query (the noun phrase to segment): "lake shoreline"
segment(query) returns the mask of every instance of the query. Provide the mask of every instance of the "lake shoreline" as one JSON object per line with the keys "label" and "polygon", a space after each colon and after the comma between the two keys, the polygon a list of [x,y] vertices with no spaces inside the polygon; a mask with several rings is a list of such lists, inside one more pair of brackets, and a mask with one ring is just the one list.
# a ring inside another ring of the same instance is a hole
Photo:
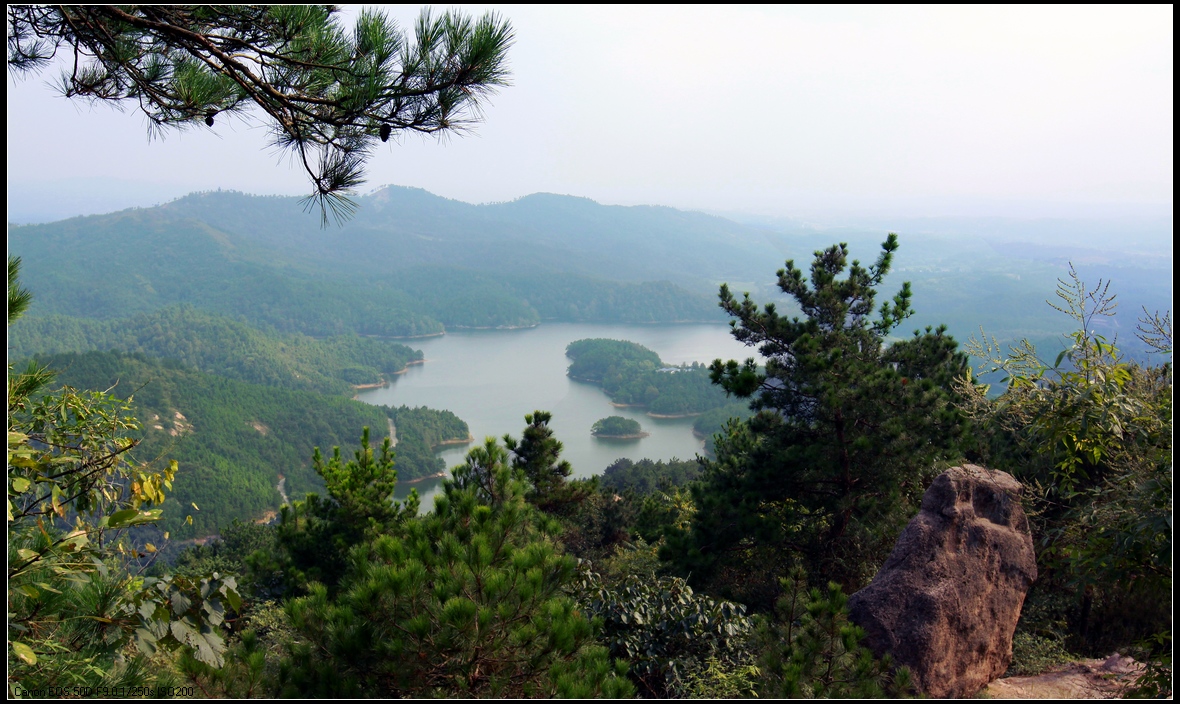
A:
{"label": "lake shoreline", "polygon": [[[354,391],[360,391],[381,388],[387,388],[391,384],[390,380],[382,378],[379,382],[368,384],[351,385]],[[409,366],[424,364],[427,360],[424,358],[407,362],[405,366],[401,369],[391,373],[394,375],[401,375],[407,373]],[[353,395],[353,400],[357,400],[357,395]]]}
{"label": "lake shoreline", "polygon": [[[389,388],[363,391],[359,399],[374,405],[428,407],[449,410],[467,423],[474,444],[435,445],[435,440],[444,435],[453,440],[458,433],[441,433],[428,440],[449,468],[464,462],[466,453],[489,436],[502,439],[506,433],[520,439],[525,415],[540,409],[552,413],[552,435],[564,444],[562,458],[571,462],[574,478],[598,475],[618,458],[664,460],[695,457],[702,449],[701,439],[691,433],[694,419],[658,419],[645,415],[651,406],[620,407],[625,398],[611,400],[602,388],[602,379],[584,379],[569,375],[570,359],[563,354],[569,343],[581,339],[625,339],[652,349],[670,365],[741,357],[746,348],[733,340],[726,325],[624,325],[552,323],[546,321],[533,330],[455,330],[448,325],[448,334],[421,344],[426,364],[401,377],[392,377]],[[597,421],[616,414],[641,423],[643,428],[615,428],[619,435],[650,433],[642,438],[595,437],[590,428]],[[424,512],[430,509],[441,482],[440,478],[404,485],[402,493],[414,488],[422,495]],[[655,404],[667,414],[676,413],[675,406],[665,407]],[[421,473],[433,473],[437,464]]]}
{"label": "lake shoreline", "polygon": [[412,485],[427,481],[427,480],[444,478],[448,476],[449,472],[444,470],[433,474],[408,480],[399,480],[399,484]]}
{"label": "lake shoreline", "polygon": [[488,330],[501,331],[522,330],[533,329],[538,327],[541,323],[537,323],[529,325],[507,326],[452,326],[451,330]]}
{"label": "lake shoreline", "polygon": [[469,444],[475,441],[474,436],[470,434],[464,439],[460,439],[458,438],[443,440],[431,446],[433,450],[444,446],[461,445]]}
{"label": "lake shoreline", "polygon": [[419,335],[397,336],[365,335],[362,336],[370,339],[387,340],[400,340],[423,339],[427,338],[440,337],[446,335],[446,330],[435,333],[428,333]]}

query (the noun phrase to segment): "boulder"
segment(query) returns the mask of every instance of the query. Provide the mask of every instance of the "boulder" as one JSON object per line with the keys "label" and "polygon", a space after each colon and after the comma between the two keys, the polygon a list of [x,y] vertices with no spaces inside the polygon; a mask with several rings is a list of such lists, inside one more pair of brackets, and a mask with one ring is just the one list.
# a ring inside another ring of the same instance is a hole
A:
{"label": "boulder", "polygon": [[969,464],[949,469],[937,477],[924,495],[920,511],[900,535],[894,549],[872,582],[849,598],[849,617],[868,633],[864,643],[879,656],[890,652],[896,665],[909,666],[919,690],[934,698],[971,697],[1009,668],[1013,635],[1027,591],[1038,575],[1028,521],[1020,503],[1021,485],[1009,474]]}

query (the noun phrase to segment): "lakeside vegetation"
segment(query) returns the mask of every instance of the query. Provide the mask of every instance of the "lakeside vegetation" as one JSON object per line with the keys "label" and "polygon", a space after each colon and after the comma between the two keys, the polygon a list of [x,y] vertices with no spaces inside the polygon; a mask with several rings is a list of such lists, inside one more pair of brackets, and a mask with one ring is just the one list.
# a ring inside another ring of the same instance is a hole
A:
{"label": "lakeside vegetation", "polygon": [[735,401],[724,405],[705,411],[695,418],[693,424],[693,432],[695,436],[705,441],[705,450],[707,454],[713,454],[715,447],[715,438],[718,434],[723,433],[730,420],[747,421],[753,414],[748,401]]}
{"label": "lakeside vegetation", "polygon": [[163,457],[176,460],[180,467],[159,525],[179,539],[211,535],[234,520],[255,520],[278,511],[281,501],[276,485],[284,476],[288,495],[297,497],[323,488],[309,461],[314,447],[347,446],[360,427],[369,426],[376,437],[386,436],[391,418],[396,425],[398,438],[397,471],[403,481],[436,474],[446,467],[432,448],[448,440],[468,438],[467,425],[452,413],[425,408],[390,408],[370,405],[337,396],[251,384],[196,370],[178,361],[107,352],[38,356],[35,361],[57,371],[56,383],[83,390],[110,390],[111,397],[128,400],[141,425],[128,436],[140,441],[134,456],[142,462]]}
{"label": "lakeside vegetation", "polygon": [[[1078,656],[1134,655],[1134,666],[1118,695],[1170,698],[1172,694],[1173,404],[1170,241],[1127,270],[1137,356],[1123,356],[1133,323],[1056,252],[1019,259],[991,228],[922,239],[909,263],[894,260],[900,241],[890,232],[867,267],[850,256],[865,246],[850,232],[805,227],[799,221],[776,233],[701,214],[656,207],[603,207],[585,198],[538,194],[507,203],[473,205],[386,187],[354,201],[366,164],[392,136],[453,133],[480,121],[486,98],[509,83],[514,27],[495,11],[478,18],[426,8],[407,32],[381,9],[363,8],[348,24],[335,6],[8,6],[9,67],[13,78],[68,64],[58,87],[68,96],[145,114],[151,135],[221,128],[236,117],[269,129],[272,144],[303,168],[313,188],[303,218],[295,199],[198,193],[158,207],[9,229],[9,247],[26,257],[25,283],[42,296],[31,337],[15,342],[31,358],[8,372],[8,687],[10,698],[126,696],[253,698],[865,698],[922,696],[901,659],[914,653],[866,648],[865,631],[849,615],[847,594],[866,586],[944,468],[968,462],[1009,471],[1025,488],[977,510],[1025,507],[1040,579],[1007,606],[1016,668],[1028,674]],[[431,475],[442,465],[433,450],[471,439],[463,420],[446,411],[369,406],[346,398],[351,388],[383,382],[416,359],[410,349],[368,338],[438,334],[448,327],[519,328],[544,320],[670,322],[721,317],[764,362],[666,366],[653,351],[625,341],[581,340],[570,345],[571,366],[622,405],[645,405],[653,415],[695,415],[697,431],[712,435],[712,455],[692,461],[614,461],[600,478],[574,479],[551,413],[531,411],[519,437],[486,438],[441,483],[431,511],[420,512],[418,493],[394,501],[399,480]],[[916,601],[951,622],[954,639],[1006,615],[957,600],[954,588]],[[33,302],[20,282],[20,259],[8,258],[8,330]],[[957,677],[987,648],[972,648],[937,676]],[[1051,314],[1028,305],[1059,283]],[[179,539],[219,531],[176,556]],[[953,334],[992,331],[961,349]],[[1001,662],[1009,656],[1007,632],[994,634]],[[559,62],[572,91],[578,62]]]}
{"label": "lakeside vegetation", "polygon": [[125,318],[105,320],[56,315],[26,317],[9,335],[9,353],[17,359],[39,354],[96,351],[117,351],[179,361],[190,367],[245,382],[297,390],[344,394],[356,386],[379,384],[406,370],[407,365],[422,361],[423,353],[401,344],[348,334],[320,338],[259,328],[234,319],[182,305]]}
{"label": "lakeside vegetation", "polygon": [[[419,517],[414,494],[402,505],[389,501],[396,481],[438,472],[431,446],[470,435],[454,415],[425,409],[372,407],[337,396],[250,384],[201,372],[175,361],[109,352],[57,355],[39,361],[60,370],[60,380],[92,388],[115,386],[108,398],[128,398],[145,420],[126,426],[138,457],[177,457],[194,481],[170,473],[160,526],[182,537],[218,527],[203,516],[274,506],[279,466],[293,500],[272,526],[222,525],[225,540],[182,553],[169,580],[183,589],[209,567],[243,576],[241,583],[202,582],[243,600],[231,608],[238,625],[228,642],[210,641],[216,668],[180,646],[170,674],[220,696],[285,692],[422,693],[421,680],[454,669],[420,663],[415,653],[482,647],[512,662],[550,662],[532,675],[536,687],[559,693],[562,680],[578,684],[570,692],[665,697],[813,694],[912,695],[904,670],[895,672],[857,644],[843,595],[866,584],[939,463],[975,457],[1047,489],[1033,529],[1050,538],[1047,575],[1029,596],[1019,647],[1042,648],[1047,632],[1078,654],[1131,646],[1148,665],[1137,691],[1165,693],[1170,685],[1163,657],[1170,645],[1170,543],[1155,528],[1170,516],[1170,365],[1147,369],[1119,361],[1112,345],[1079,331],[1066,368],[1056,368],[1049,390],[1015,381],[998,401],[964,379],[965,360],[942,329],[885,345],[883,332],[907,316],[905,290],[882,313],[882,325],[844,321],[826,329],[794,322],[814,346],[797,348],[799,367],[724,364],[667,368],[651,350],[620,340],[580,340],[570,345],[571,366],[627,401],[638,383],[655,378],[711,377],[739,397],[755,397],[758,415],[725,398],[698,419],[698,432],[716,429],[714,457],[692,462],[617,461],[595,480],[574,480],[544,411],[528,415],[522,440],[488,440],[452,471],[431,514]],[[874,420],[901,407],[908,413],[858,425],[866,435],[849,441],[878,483],[911,482],[871,501],[859,481],[843,486],[845,505],[813,489],[838,464],[840,436],[822,432],[833,410]],[[1077,369],[1101,371],[1103,391],[1134,417],[1096,417],[1083,444],[1050,441],[1077,435],[1067,410],[1095,402],[1092,386]],[[396,685],[374,685],[370,673],[388,670],[386,627],[419,629]],[[528,610],[533,625],[521,632],[503,624],[483,636],[468,627],[477,614],[503,608]],[[39,588],[22,575],[17,613],[36,613]],[[793,331],[764,320],[724,298],[747,329]],[[873,277],[861,269],[846,295],[872,300]],[[524,583],[531,569],[551,576],[531,591],[494,586]],[[1153,339],[1170,350],[1170,324],[1156,317]],[[398,452],[377,442],[392,420],[398,427]],[[997,360],[1019,379],[1032,368],[1026,361]],[[362,623],[360,647],[341,639],[349,623]],[[1074,601],[1079,571],[1090,586],[1080,611]],[[861,504],[862,515],[842,525],[838,508]],[[337,443],[344,452],[309,454],[317,432],[323,449]],[[500,544],[490,562],[471,545]],[[358,451],[343,437],[366,425]],[[806,298],[806,284],[788,277],[784,286]],[[825,267],[843,271],[843,259],[832,249]],[[376,585],[393,600],[377,604],[368,597]],[[561,634],[561,645],[535,637],[538,632]],[[801,561],[780,581],[785,558]],[[1130,588],[1121,581],[1128,571],[1141,577]],[[490,574],[483,587],[463,575]],[[17,428],[32,426],[18,405]],[[818,579],[830,582],[827,593],[811,587]],[[231,468],[252,463],[255,471],[237,474]],[[1093,562],[1114,555],[1113,570]],[[887,268],[890,239],[877,269]],[[1130,424],[1143,432],[1113,433]],[[929,454],[906,451],[916,442]],[[192,527],[176,520],[192,513]]]}
{"label": "lakeside vegetation", "polygon": [[639,422],[619,416],[611,416],[595,421],[590,432],[597,437],[623,439],[634,439],[646,437],[647,433],[643,432]]}
{"label": "lakeside vegetation", "polygon": [[675,366],[664,364],[655,352],[633,342],[601,339],[585,339],[572,342],[566,347],[566,356],[572,360],[567,373],[571,378],[600,385],[615,405],[646,407],[650,415],[668,417],[691,416],[726,405],[728,401],[725,392],[711,382],[708,367],[697,363]]}

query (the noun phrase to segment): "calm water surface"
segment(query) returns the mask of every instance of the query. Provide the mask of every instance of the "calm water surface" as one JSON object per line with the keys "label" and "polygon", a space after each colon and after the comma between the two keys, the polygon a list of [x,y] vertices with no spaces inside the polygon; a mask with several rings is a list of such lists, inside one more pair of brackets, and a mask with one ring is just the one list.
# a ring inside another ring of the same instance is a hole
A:
{"label": "calm water surface", "polygon": [[[455,331],[442,336],[407,341],[424,352],[426,363],[410,367],[388,387],[362,392],[357,399],[373,404],[448,409],[467,422],[477,443],[487,436],[501,437],[508,432],[518,439],[525,424],[523,416],[536,410],[551,411],[554,436],[564,444],[563,457],[571,462],[577,477],[599,474],[617,458],[692,459],[704,446],[692,433],[692,419],[653,419],[640,408],[614,408],[599,387],[570,380],[565,374],[570,361],[563,354],[568,343],[582,338],[607,338],[633,341],[656,351],[665,362],[675,364],[750,357],[752,350],[733,340],[726,325],[667,325],[655,326],[554,323],[523,330]],[[614,414],[638,420],[650,437],[627,441],[594,438],[589,432],[594,422]],[[469,446],[454,446],[439,452],[449,467],[462,463]],[[425,509],[430,507],[439,481],[424,481],[416,485]]]}

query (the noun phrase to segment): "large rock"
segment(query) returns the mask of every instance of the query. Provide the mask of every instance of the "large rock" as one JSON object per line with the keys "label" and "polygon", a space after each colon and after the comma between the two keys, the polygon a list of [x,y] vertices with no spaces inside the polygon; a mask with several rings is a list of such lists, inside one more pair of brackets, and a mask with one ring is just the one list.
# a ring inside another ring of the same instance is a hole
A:
{"label": "large rock", "polygon": [[896,664],[910,667],[918,689],[933,697],[969,697],[1005,672],[1010,662],[1012,638],[1028,588],[1037,577],[1034,550],[1026,516],[1020,504],[1021,485],[1009,474],[972,465],[951,468],[936,478],[924,496],[920,512],[902,532],[891,554],[870,585],[855,594],[849,599],[850,618],[867,631],[866,645],[879,655],[891,653]]}

